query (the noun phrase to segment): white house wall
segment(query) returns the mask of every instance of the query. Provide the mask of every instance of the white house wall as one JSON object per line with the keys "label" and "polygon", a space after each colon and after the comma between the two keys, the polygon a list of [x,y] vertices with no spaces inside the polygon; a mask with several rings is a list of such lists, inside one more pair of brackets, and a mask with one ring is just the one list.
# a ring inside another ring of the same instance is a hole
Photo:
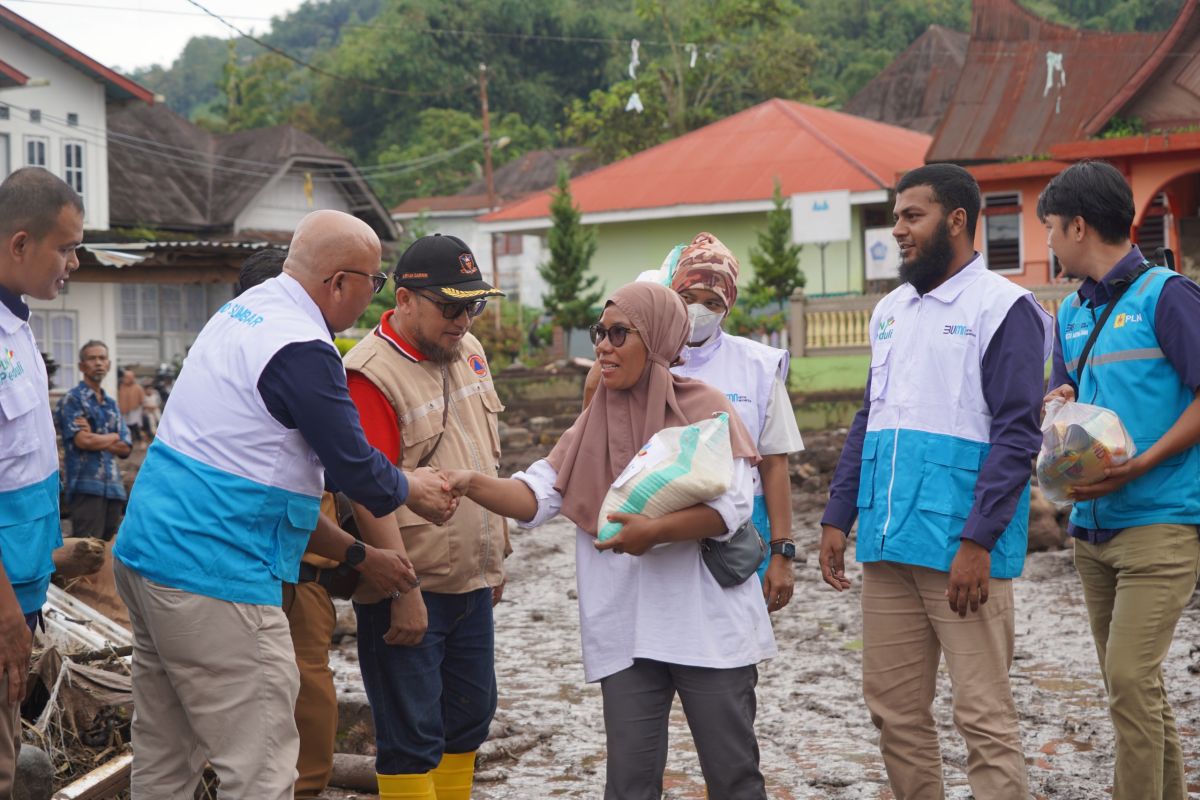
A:
{"label": "white house wall", "polygon": [[[64,143],[69,140],[81,141],[84,152],[83,196],[85,205],[85,228],[93,230],[107,230],[109,223],[105,90],[102,83],[86,75],[69,64],[3,28],[0,32],[0,54],[4,60],[36,81],[46,80],[50,85],[0,89],[0,104],[9,105],[9,119],[0,119],[0,137],[7,134],[7,157],[0,152],[0,171],[8,164],[5,174],[26,165],[26,136],[46,137],[46,168],[60,177],[64,176]],[[43,120],[39,123],[30,122],[29,108],[40,110]],[[68,114],[78,114],[78,126],[67,125]]]}
{"label": "white house wall", "polygon": [[69,283],[67,291],[63,292],[53,301],[25,298],[32,312],[47,311],[73,312],[76,320],[74,335],[74,346],[69,349],[76,357],[59,359],[59,370],[54,380],[58,388],[69,388],[82,379],[76,365],[78,348],[85,342],[93,339],[105,342],[109,348],[112,369],[102,385],[106,391],[115,392],[117,386],[115,373],[118,364],[123,364],[117,334],[117,312],[116,295],[117,285],[105,283]]}
{"label": "white house wall", "polygon": [[247,230],[293,231],[300,220],[313,210],[328,209],[350,212],[350,206],[345,195],[335,183],[314,176],[312,205],[310,206],[304,191],[304,170],[298,169],[270,181],[238,216],[234,223],[235,232]]}

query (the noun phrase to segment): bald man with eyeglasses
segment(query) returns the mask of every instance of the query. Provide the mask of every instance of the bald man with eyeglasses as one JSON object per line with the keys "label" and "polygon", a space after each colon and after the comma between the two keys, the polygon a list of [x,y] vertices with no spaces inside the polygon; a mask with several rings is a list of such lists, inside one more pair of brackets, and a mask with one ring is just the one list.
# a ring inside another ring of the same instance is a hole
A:
{"label": "bald man with eyeglasses", "polygon": [[[463,497],[453,521],[437,527],[403,509],[382,519],[356,512],[360,532],[377,538],[400,537],[420,580],[420,587],[396,599],[357,605],[359,661],[375,721],[380,798],[468,799],[472,783],[475,751],[485,739],[497,703],[492,606],[499,601],[504,584],[503,560],[508,550],[506,521]],[[378,326],[344,357],[351,396],[357,406],[368,441],[401,468],[469,469],[496,476],[499,465],[498,415],[503,407],[495,391],[486,355],[470,329],[489,299],[503,294],[482,279],[473,254],[462,240],[445,234],[419,238],[401,256],[395,271],[395,307],[384,314]]]}

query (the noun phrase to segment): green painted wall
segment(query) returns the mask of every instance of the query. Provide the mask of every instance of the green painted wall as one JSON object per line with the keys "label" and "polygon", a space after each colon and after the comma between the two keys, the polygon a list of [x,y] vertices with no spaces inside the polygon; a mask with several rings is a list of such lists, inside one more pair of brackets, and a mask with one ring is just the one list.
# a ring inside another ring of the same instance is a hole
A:
{"label": "green painted wall", "polygon": [[[591,268],[601,279],[608,293],[635,279],[642,270],[657,268],[670,249],[677,244],[689,242],[700,231],[710,231],[729,247],[741,264],[739,285],[745,286],[754,276],[749,252],[756,243],[758,233],[766,228],[766,212],[720,216],[690,217],[596,225],[598,246]],[[852,239],[848,242],[830,243],[825,250],[825,293],[836,294],[863,291],[863,257],[861,208],[855,207],[852,216]],[[817,245],[804,245],[801,255],[801,266],[807,277],[805,291],[811,295],[821,294],[821,251]]]}

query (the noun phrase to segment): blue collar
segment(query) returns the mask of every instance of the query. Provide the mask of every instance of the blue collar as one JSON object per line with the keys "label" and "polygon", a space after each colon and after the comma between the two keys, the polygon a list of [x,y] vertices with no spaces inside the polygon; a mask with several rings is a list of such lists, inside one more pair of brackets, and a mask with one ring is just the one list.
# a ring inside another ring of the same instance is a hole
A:
{"label": "blue collar", "polygon": [[1091,278],[1085,279],[1078,289],[1079,297],[1093,307],[1104,306],[1115,291],[1114,284],[1130,277],[1134,271],[1147,261],[1137,245],[1133,245],[1128,253],[1119,260],[1099,283]]}
{"label": "blue collar", "polygon": [[30,309],[20,296],[1,285],[0,286],[0,302],[10,310],[12,314],[21,320],[27,322],[30,316]]}

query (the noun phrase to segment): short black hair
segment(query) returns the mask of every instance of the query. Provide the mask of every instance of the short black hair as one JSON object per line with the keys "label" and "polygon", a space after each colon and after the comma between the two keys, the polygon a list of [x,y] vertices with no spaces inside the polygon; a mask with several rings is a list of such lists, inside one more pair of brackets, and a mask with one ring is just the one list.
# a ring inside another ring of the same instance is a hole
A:
{"label": "short black hair", "polygon": [[109,349],[106,343],[102,341],[94,339],[91,339],[84,343],[81,347],[78,354],[79,361],[83,362],[86,351],[91,348],[97,346],[104,347],[107,356]]}
{"label": "short black hair", "polygon": [[280,248],[269,247],[255,252],[244,261],[235,284],[235,297],[247,290],[281,274],[286,257],[286,252]]}
{"label": "short black hair", "polygon": [[82,215],[84,211],[83,201],[77,192],[56,175],[40,167],[25,167],[12,172],[0,185],[0,236],[6,238],[23,230],[36,241],[42,239],[57,223],[60,212],[65,206],[72,206]]}
{"label": "short black hair", "polygon": [[966,232],[970,237],[974,237],[981,206],[981,193],[977,182],[969,172],[959,165],[940,163],[926,165],[907,172],[901,179],[896,188],[897,194],[917,186],[929,186],[933,193],[934,198],[947,214],[959,208],[964,209],[966,216]]}
{"label": "short black hair", "polygon": [[1048,214],[1063,217],[1064,224],[1079,216],[1095,230],[1106,244],[1119,244],[1129,239],[1135,215],[1135,208],[1132,190],[1122,174],[1109,163],[1101,161],[1082,161],[1067,168],[1052,179],[1038,197],[1037,216],[1044,223]]}

